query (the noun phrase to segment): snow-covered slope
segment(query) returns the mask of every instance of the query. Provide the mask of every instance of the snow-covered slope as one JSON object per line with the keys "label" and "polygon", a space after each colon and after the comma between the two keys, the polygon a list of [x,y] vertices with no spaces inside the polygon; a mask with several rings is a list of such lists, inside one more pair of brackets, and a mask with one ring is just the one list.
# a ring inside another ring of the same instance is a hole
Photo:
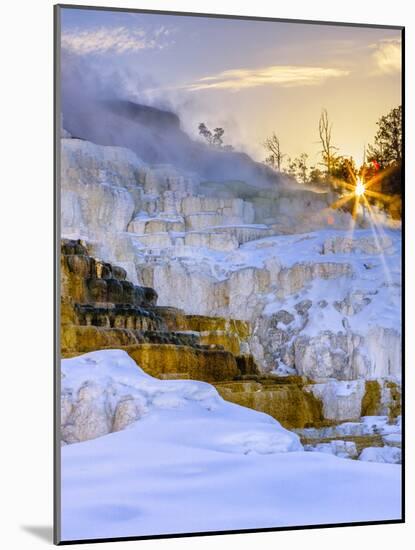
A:
{"label": "snow-covered slope", "polygon": [[139,426],[147,426],[160,421],[159,429],[168,440],[173,416],[176,415],[184,436],[186,422],[194,419],[195,424],[199,423],[209,425],[209,429],[187,435],[195,445],[217,446],[218,450],[230,450],[247,454],[251,452],[266,453],[295,451],[302,449],[298,436],[282,428],[278,422],[269,416],[229,403],[221,398],[214,387],[207,383],[190,380],[160,380],[145,373],[126,352],[119,350],[106,350],[88,353],[71,359],[63,359],[61,368],[62,378],[61,388],[62,402],[61,418],[63,441],[68,444],[96,438],[114,431],[121,431],[139,420]]}
{"label": "snow-covered slope", "polygon": [[62,362],[66,425],[77,425],[76,419],[84,401],[86,388],[95,388],[95,404],[110,426],[116,410],[129,399],[140,403],[140,413],[126,429],[62,447],[62,540],[75,539],[256,528],[394,519],[400,517],[400,466],[346,460],[321,453],[304,453],[296,435],[285,430],[269,416],[223,401],[211,385],[192,381],[160,381],[147,376],[123,351],[100,351]]}

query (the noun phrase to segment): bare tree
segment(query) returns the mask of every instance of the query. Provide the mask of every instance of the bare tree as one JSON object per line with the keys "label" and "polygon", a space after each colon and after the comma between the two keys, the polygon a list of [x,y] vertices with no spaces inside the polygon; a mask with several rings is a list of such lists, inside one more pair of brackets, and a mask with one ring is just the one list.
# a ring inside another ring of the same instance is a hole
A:
{"label": "bare tree", "polygon": [[322,164],[326,167],[327,175],[330,176],[335,160],[335,155],[334,151],[338,150],[338,148],[332,145],[332,125],[329,121],[328,113],[326,109],[323,109],[320,117],[319,124],[319,130],[320,142],[322,146],[321,154],[323,160]]}
{"label": "bare tree", "polygon": [[270,152],[270,155],[266,158],[266,162],[273,167],[278,169],[278,171],[281,171],[281,166],[282,160],[285,155],[281,153],[280,142],[278,138],[274,132],[271,137],[267,138],[264,143],[264,147]]}

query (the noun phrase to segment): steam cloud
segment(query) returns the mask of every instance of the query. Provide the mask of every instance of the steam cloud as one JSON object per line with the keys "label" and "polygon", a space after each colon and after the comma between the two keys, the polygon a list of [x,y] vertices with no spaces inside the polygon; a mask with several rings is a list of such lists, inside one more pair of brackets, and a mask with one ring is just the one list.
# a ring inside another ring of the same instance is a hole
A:
{"label": "steam cloud", "polygon": [[193,140],[181,129],[180,120],[166,100],[157,100],[140,93],[140,89],[148,88],[149,81],[144,82],[126,71],[120,72],[111,71],[102,66],[95,67],[80,57],[63,51],[61,65],[61,98],[64,127],[75,137],[88,140],[101,145],[113,145],[126,147],[134,151],[141,159],[150,164],[172,164],[187,171],[198,173],[202,179],[211,181],[240,180],[248,182],[259,187],[270,187],[279,179],[275,173],[265,166],[252,160],[247,154],[214,149],[203,143]]}

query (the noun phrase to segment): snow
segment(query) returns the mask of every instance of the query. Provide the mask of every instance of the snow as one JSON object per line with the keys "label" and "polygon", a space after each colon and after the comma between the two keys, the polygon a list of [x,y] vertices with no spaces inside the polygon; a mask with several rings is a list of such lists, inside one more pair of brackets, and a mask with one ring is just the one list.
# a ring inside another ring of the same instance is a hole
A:
{"label": "snow", "polygon": [[114,400],[129,395],[140,395],[145,406],[143,415],[126,429],[62,447],[62,540],[165,534],[333,523],[400,519],[400,466],[347,460],[322,453],[304,453],[296,435],[284,429],[270,416],[223,401],[210,384],[188,380],[169,381],[153,379],[138,368],[124,351],[106,350],[62,361],[63,388],[74,399],[87,382],[103,388]]}
{"label": "snow", "polygon": [[356,458],[358,454],[355,442],[349,441],[338,440],[334,440],[327,443],[321,443],[314,445],[309,444],[304,447],[305,451],[318,452],[332,454],[338,457],[345,458]]}
{"label": "snow", "polygon": [[359,461],[394,464],[401,464],[401,449],[397,447],[387,446],[383,447],[368,447],[364,449],[359,457]]}
{"label": "snow", "polygon": [[333,426],[322,428],[308,428],[295,430],[296,433],[308,439],[317,439],[334,437],[379,435],[386,436],[390,434],[401,434],[401,421],[399,416],[396,423],[390,423],[388,416],[363,416],[360,422],[346,422]]}
{"label": "snow", "polygon": [[[357,249],[353,252],[322,254],[324,243],[337,237],[343,238],[351,236],[348,232],[340,230],[324,230],[317,231],[303,234],[281,235],[266,237],[240,245],[238,251],[223,255],[219,258],[215,255],[212,259],[228,265],[230,269],[242,263],[248,267],[264,267],[266,261],[273,257],[278,258],[285,267],[291,267],[299,261],[304,262],[328,261],[342,263],[352,263],[356,265],[361,273],[368,271],[362,264],[362,260],[369,259],[373,260],[373,253],[369,254]],[[400,245],[401,231],[384,230],[386,236],[391,243],[387,250],[387,261],[391,269],[397,256],[400,256]],[[372,229],[356,229],[353,234],[353,239],[358,242],[373,238]],[[260,225],[251,225],[246,227],[263,227]],[[379,261],[382,254],[378,254]]]}
{"label": "snow", "polygon": [[[320,254],[321,248],[326,241],[347,236],[345,232],[332,230],[323,230],[301,236],[297,235],[278,237],[269,237],[261,240],[268,246],[256,251],[255,264],[260,267],[265,258],[277,257],[283,267],[291,267],[301,259],[301,263],[310,262],[315,263],[327,261],[352,265],[353,281],[346,277],[325,280],[319,279],[311,282],[303,292],[285,298],[283,302],[271,297],[264,311],[265,314],[271,314],[282,307],[290,312],[294,312],[294,304],[304,296],[311,300],[313,304],[310,314],[310,320],[302,331],[304,335],[314,336],[324,329],[329,329],[333,332],[344,332],[344,327],[342,323],[345,316],[333,307],[333,302],[343,300],[350,291],[360,291],[372,301],[360,311],[348,317],[350,328],[353,332],[366,334],[368,327],[375,326],[400,330],[400,276],[401,234],[397,231],[386,230],[385,233],[392,244],[388,249],[388,254],[375,256],[358,250],[352,253]],[[371,230],[355,230],[354,237],[357,241],[367,239],[372,236]],[[249,243],[243,246],[245,258],[259,240],[254,243]],[[326,308],[319,308],[318,302],[325,300],[329,303]],[[370,259],[371,269],[367,267]]]}
{"label": "snow", "polygon": [[356,390],[358,386],[360,381],[354,380],[356,381],[343,382],[345,381],[336,381],[335,384],[335,395],[338,397],[350,397]]}
{"label": "snow", "polygon": [[104,407],[109,412],[127,397],[137,399],[141,406],[140,427],[162,417],[166,410],[170,418],[176,412],[181,423],[197,418],[203,422],[210,421],[216,428],[216,433],[188,433],[193,442],[202,437],[203,446],[209,441],[210,445],[228,449],[232,448],[234,452],[255,453],[269,453],[302,450],[298,436],[282,428],[278,422],[267,415],[229,403],[221,398],[214,387],[207,383],[190,380],[159,380],[148,375],[122,350],[104,350],[85,354],[79,357],[62,360],[62,375],[61,393],[66,398],[70,395],[72,407],[76,408],[84,393],[85,388],[94,387],[93,399],[97,407],[101,406],[98,397],[105,400]]}
{"label": "snow", "polygon": [[[352,277],[347,276],[325,279],[319,278],[308,283],[301,291],[279,299],[273,291],[263,296],[266,300],[264,314],[269,315],[282,308],[292,312],[296,302],[305,297],[311,300],[313,305],[309,315],[310,319],[302,333],[309,336],[315,336],[325,329],[335,332],[345,332],[343,322],[345,315],[334,308],[333,302],[343,300],[350,292],[357,291],[371,301],[358,312],[347,316],[350,330],[358,334],[366,334],[371,327],[381,327],[400,331],[401,320],[400,295],[401,271],[401,232],[397,230],[383,229],[383,240],[387,245],[377,253],[359,248],[359,243],[377,242],[371,229],[355,229],[353,235],[348,231],[323,229],[318,231],[302,234],[270,236],[242,244],[237,250],[229,252],[218,251],[203,247],[185,247],[175,250],[175,256],[187,265],[209,273],[219,281],[227,280],[233,272],[250,267],[264,269],[273,262],[282,269],[291,268],[296,265],[315,265],[321,263],[346,264],[351,266]],[[337,240],[350,238],[357,248],[350,251],[323,254],[325,243]],[[329,305],[321,309],[317,303],[325,299]]]}
{"label": "snow", "polygon": [[223,225],[218,225],[210,227],[209,229],[222,229],[237,228],[258,229],[267,229],[270,227],[264,224],[247,224],[239,223],[241,224]]}
{"label": "snow", "polygon": [[183,216],[179,215],[173,215],[172,213],[162,212],[157,213],[157,215],[150,215],[145,211],[141,211],[136,213],[132,221],[143,221],[147,222],[152,221],[178,222],[184,222]]}
{"label": "snow", "polygon": [[396,423],[391,424],[387,416],[363,416],[361,420],[365,426],[366,426],[375,433],[380,433],[385,434],[396,433],[401,432],[401,416],[397,416]]}
{"label": "snow", "polygon": [[400,446],[402,442],[402,437],[401,433],[391,433],[393,434],[388,434],[383,437],[384,442],[389,445],[393,445]]}

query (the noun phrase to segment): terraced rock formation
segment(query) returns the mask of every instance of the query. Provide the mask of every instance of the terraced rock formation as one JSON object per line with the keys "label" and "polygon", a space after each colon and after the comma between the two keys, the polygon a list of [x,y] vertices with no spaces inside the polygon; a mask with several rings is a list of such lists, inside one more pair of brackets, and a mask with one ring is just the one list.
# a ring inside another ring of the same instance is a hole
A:
{"label": "terraced rock formation", "polygon": [[[336,424],[324,407],[324,400],[317,390],[320,385],[303,376],[280,377],[261,373],[252,355],[244,352],[250,337],[251,326],[247,321],[185,314],[182,310],[171,307],[157,306],[157,294],[154,289],[135,285],[128,281],[124,269],[90,256],[86,245],[78,240],[63,240],[61,248],[61,318],[62,322],[61,339],[62,357],[71,357],[90,351],[115,348],[124,350],[150,375],[163,379],[195,379],[213,383],[223,398],[271,415],[285,427],[301,429],[332,426]],[[381,411],[382,391],[377,381],[362,384],[362,411],[357,402],[355,414],[349,420],[356,420],[363,414],[378,414],[385,411],[386,404]],[[390,391],[395,390],[394,408],[387,412],[391,418],[399,414],[399,391],[389,382]],[[327,439],[324,432],[320,439],[324,443]],[[375,445],[378,439],[372,438]]]}
{"label": "terraced rock formation", "polygon": [[[62,235],[66,240],[63,263],[62,347],[64,356],[97,349],[124,348],[144,370],[158,377],[188,377],[212,382],[226,399],[267,412],[291,429],[316,429],[314,443],[325,445],[328,437],[337,441],[344,436],[343,423],[365,424],[362,418],[377,416],[398,425],[400,408],[401,340],[400,315],[401,284],[401,237],[399,224],[384,220],[378,211],[371,220],[361,212],[354,221],[348,213],[331,209],[334,196],[292,184],[263,187],[256,181],[203,181],[198,174],[188,173],[172,165],[148,165],[131,151],[122,147],[104,146],[62,135]],[[81,253],[73,253],[80,238],[88,244]],[[336,442],[334,452],[345,453],[345,448]],[[364,433],[377,444],[384,439]],[[331,427],[330,435],[319,431]]]}
{"label": "terraced rock formation", "polygon": [[153,289],[132,284],[126,280],[126,273],[123,268],[95,259],[88,254],[87,247],[78,240],[63,240],[61,260],[61,317],[62,321],[61,340],[62,357],[68,358],[89,351],[115,348],[125,350],[146,372],[155,377],[173,379],[195,379],[213,383],[223,397],[231,401],[271,414],[285,426],[300,428],[322,424],[322,403],[310,391],[304,391],[305,379],[298,377],[279,378],[271,375],[265,376],[261,374],[251,354],[243,353],[250,335],[250,323],[234,319],[189,315],[175,308],[156,306],[157,294]]}
{"label": "terraced rock formation", "polygon": [[197,174],[189,174],[167,165],[148,166],[127,148],[99,146],[82,140],[63,138],[62,143],[62,233],[64,237],[85,239],[88,243],[92,254],[123,267],[132,283],[157,289],[159,306],[176,306],[190,314],[242,319],[251,323],[252,331],[247,344],[261,370],[343,380],[399,377],[401,368],[400,299],[400,232],[383,228],[376,236],[371,229],[364,229],[370,222],[362,216],[354,222],[347,212],[335,211],[330,208],[333,198],[330,193],[321,193],[294,186],[263,188],[242,181],[203,182]]}
{"label": "terraced rock formation", "polygon": [[64,240],[62,244],[61,280],[62,296],[62,322],[61,345],[63,357],[68,357],[76,353],[108,348],[124,348],[150,375],[162,377],[180,377],[211,381],[232,379],[250,366],[256,372],[256,367],[251,358],[240,355],[241,344],[249,335],[249,323],[233,320],[187,316],[181,311],[173,308],[157,307],[157,294],[152,288],[139,286],[127,281],[125,269],[89,256],[86,248],[81,242]]}

